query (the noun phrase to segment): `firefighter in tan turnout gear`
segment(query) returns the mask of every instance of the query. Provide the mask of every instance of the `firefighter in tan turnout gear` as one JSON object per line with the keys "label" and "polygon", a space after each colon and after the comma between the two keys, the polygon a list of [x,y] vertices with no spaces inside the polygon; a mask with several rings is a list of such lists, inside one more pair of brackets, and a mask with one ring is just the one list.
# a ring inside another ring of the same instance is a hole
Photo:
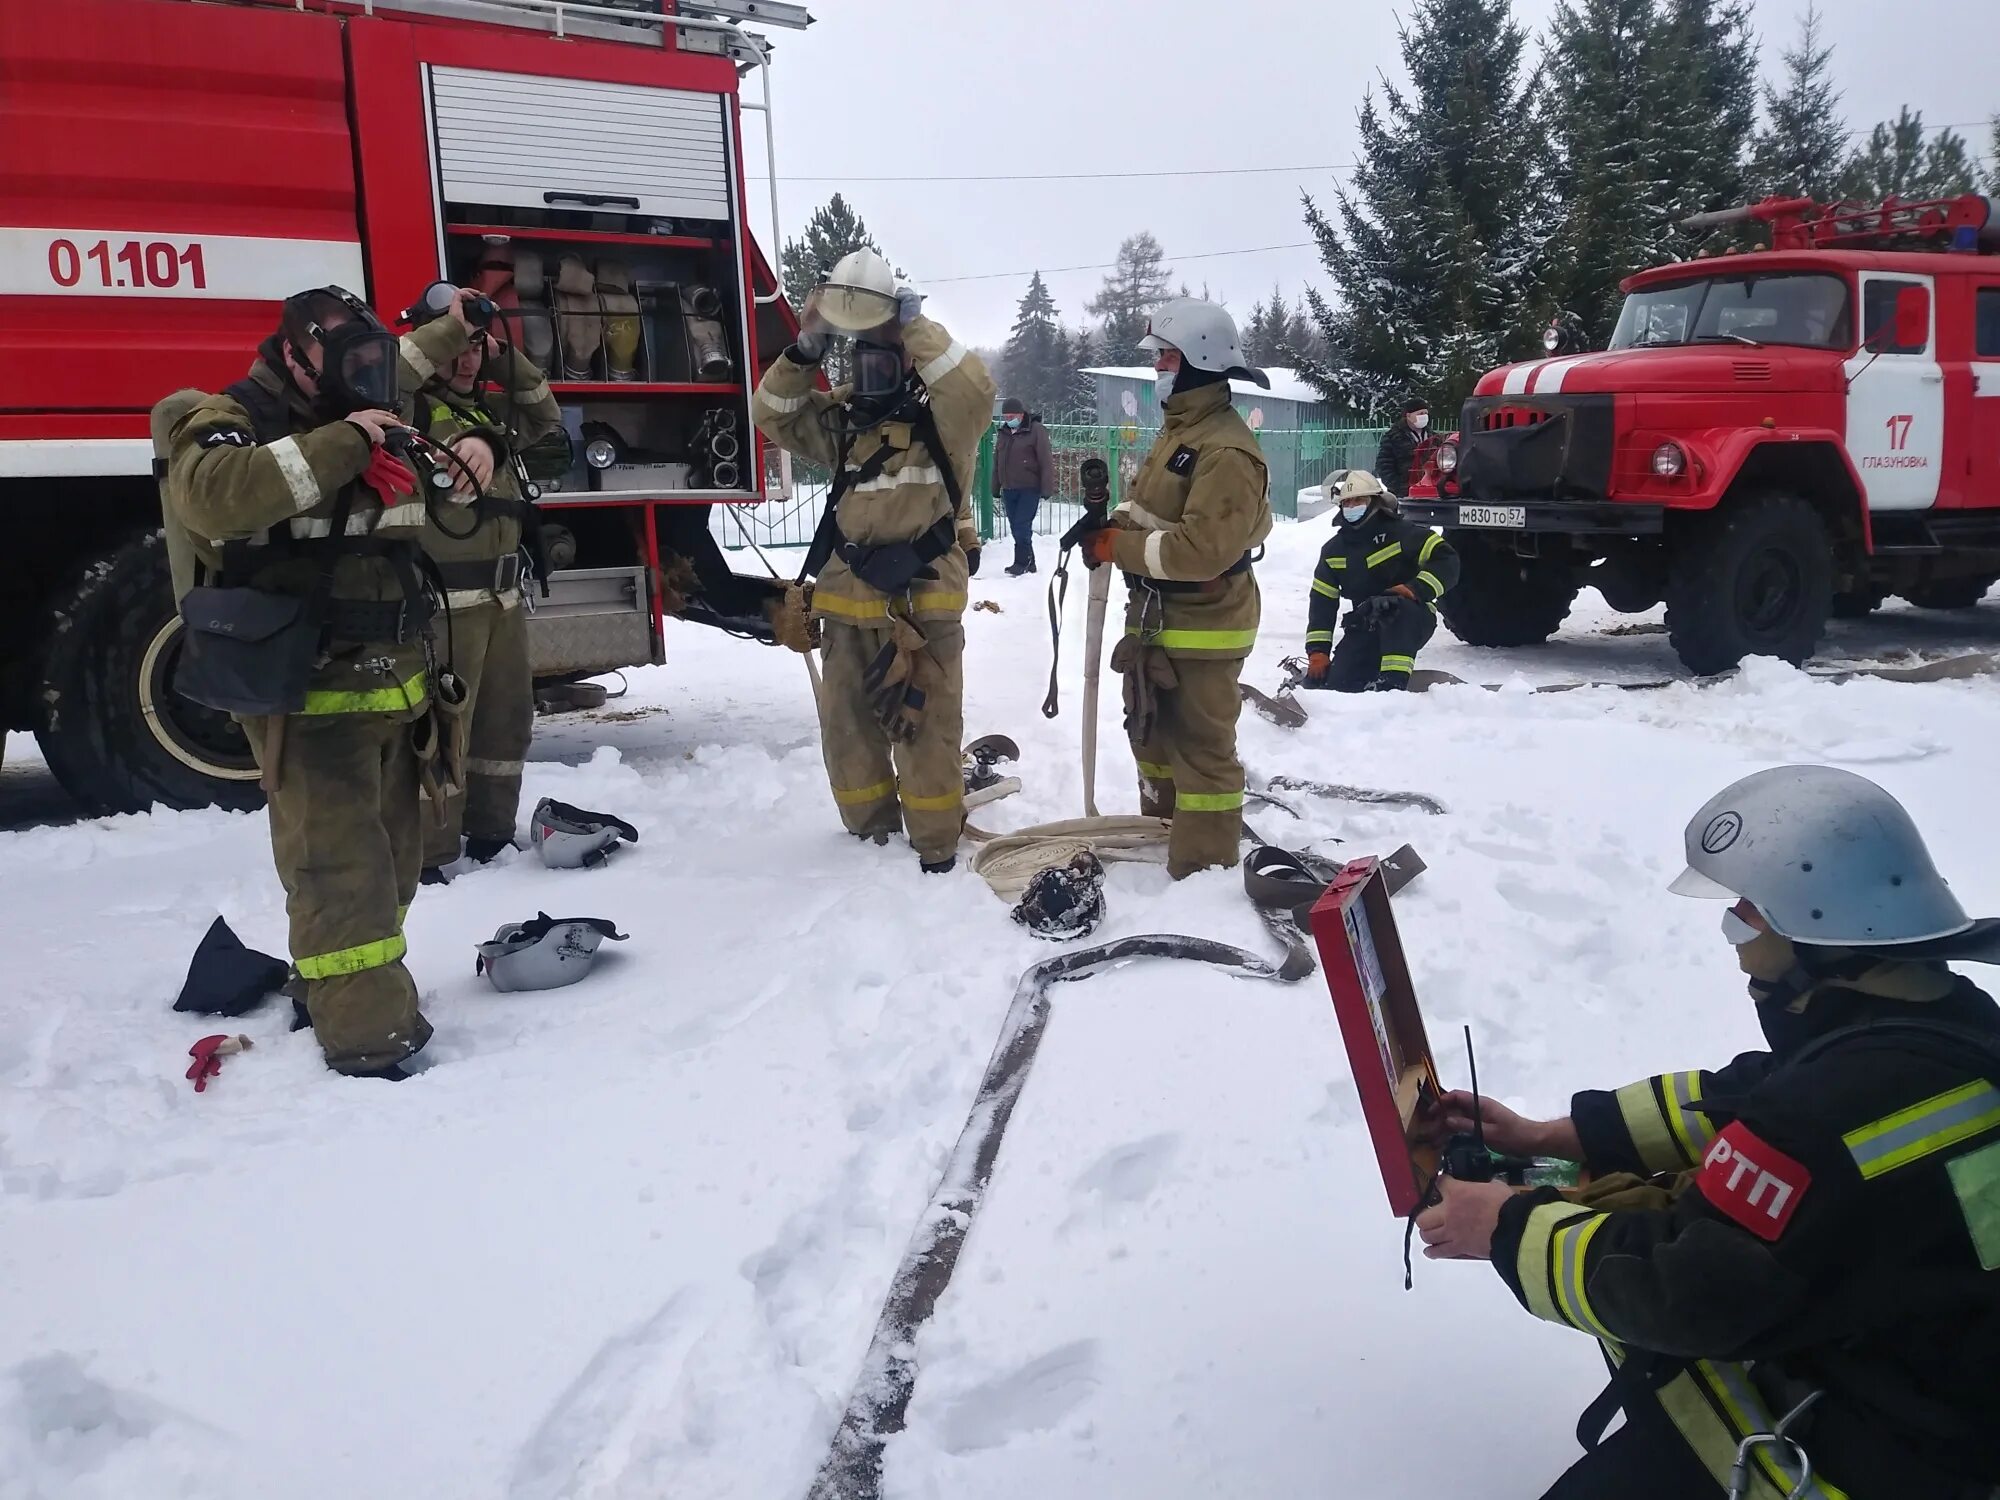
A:
{"label": "firefighter in tan turnout gear", "polygon": [[1262,610],[1252,553],[1271,531],[1266,468],[1256,438],[1230,403],[1230,376],[1269,386],[1265,375],[1242,364],[1236,326],[1225,309],[1200,299],[1169,300],[1152,314],[1141,347],[1154,352],[1164,421],[1155,446],[1108,525],[1085,534],[1081,543],[1092,565],[1116,564],[1127,577],[1129,597],[1125,634],[1110,662],[1125,677],[1125,725],[1135,753],[1143,812],[1172,819],[1168,867],[1174,878],[1238,862],[1245,775],[1236,750],[1240,670],[1256,639]]}
{"label": "firefighter in tan turnout gear", "polygon": [[446,595],[449,619],[440,626],[454,672],[466,690],[464,790],[449,793],[442,820],[425,809],[423,882],[442,883],[442,869],[461,855],[483,864],[511,845],[516,826],[523,762],[531,739],[534,708],[524,597],[525,527],[535,524],[515,454],[561,425],[562,414],[544,373],[527,355],[495,338],[487,326],[471,336],[447,313],[422,322],[401,340],[405,385],[415,390],[417,426],[435,443],[458,456],[450,505],[437,508],[422,539]]}
{"label": "firefighter in tan turnout gear", "polygon": [[[799,340],[772,364],[752,399],[753,420],[770,441],[834,472],[832,488],[802,576],[816,576],[809,608],[823,651],[824,679],[819,706],[824,757],[833,796],[848,831],[879,842],[904,829],[927,872],[950,870],[964,822],[961,748],[964,628],[968,578],[978,567],[979,545],[968,504],[979,442],[989,423],[995,388],[981,361],[921,310],[921,299],[872,251],[858,250],[843,258],[806,302]],[[834,335],[852,337],[852,380],[826,392],[814,389],[818,368]],[[802,630],[793,643],[809,647]]]}
{"label": "firefighter in tan turnout gear", "polygon": [[[420,784],[442,779],[443,716],[428,630],[429,602],[419,572],[424,509],[413,471],[384,446],[400,429],[397,341],[362,302],[337,287],[291,297],[248,378],[214,396],[181,392],[154,409],[155,444],[163,460],[165,525],[187,636],[176,686],[191,698],[237,715],[260,762],[276,868],[287,892],[291,953],[314,1031],[330,1066],[344,1074],[395,1078],[431,1035],[404,959],[403,919],[419,882]],[[438,352],[449,358],[465,346],[468,331],[455,310]]]}

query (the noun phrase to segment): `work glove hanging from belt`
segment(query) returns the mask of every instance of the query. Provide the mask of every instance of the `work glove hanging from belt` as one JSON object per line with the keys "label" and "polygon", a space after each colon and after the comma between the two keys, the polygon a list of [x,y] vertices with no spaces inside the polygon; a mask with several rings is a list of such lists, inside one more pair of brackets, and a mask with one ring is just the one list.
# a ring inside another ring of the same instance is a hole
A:
{"label": "work glove hanging from belt", "polygon": [[1121,639],[1113,651],[1110,660],[1111,669],[1123,675],[1124,722],[1129,740],[1135,744],[1150,743],[1157,727],[1159,709],[1158,693],[1178,688],[1178,674],[1164,649],[1154,645],[1143,645],[1137,637],[1128,636]]}
{"label": "work glove hanging from belt", "polygon": [[926,649],[926,639],[913,623],[900,617],[891,617],[891,639],[863,671],[863,686],[876,718],[892,742],[907,743],[916,739],[931,693],[943,675]]}
{"label": "work glove hanging from belt", "polygon": [[774,640],[778,644],[801,654],[808,654],[820,644],[820,633],[817,621],[811,613],[812,584],[786,584],[783,595],[770,603],[768,610]]}

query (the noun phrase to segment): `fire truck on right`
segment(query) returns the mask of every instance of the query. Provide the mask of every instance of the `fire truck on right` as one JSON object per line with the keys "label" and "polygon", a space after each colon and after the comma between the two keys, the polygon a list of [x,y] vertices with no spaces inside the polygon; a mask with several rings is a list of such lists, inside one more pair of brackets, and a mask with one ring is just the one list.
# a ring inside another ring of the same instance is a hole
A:
{"label": "fire truck on right", "polygon": [[2000,577],[2000,215],[1986,197],[1970,195],[1939,201],[1858,206],[1775,199],[1686,221],[1695,233],[1759,224],[1768,227],[1770,248],[1710,256],[1633,275],[1609,347],[1489,371],[1464,406],[1458,430],[1436,446],[1404,509],[1414,521],[1445,527],[1464,564],[1460,584],[1441,601],[1446,624],[1467,644],[1499,647],[1543,642],[1559,628],[1580,588],[1594,585],[1616,611],[1644,613],[1664,601],[1671,644],[1693,673],[1721,673],[1751,654],[1801,662],[1812,654],[1830,617],[1861,617],[1895,594],[1924,609],[1971,609]]}

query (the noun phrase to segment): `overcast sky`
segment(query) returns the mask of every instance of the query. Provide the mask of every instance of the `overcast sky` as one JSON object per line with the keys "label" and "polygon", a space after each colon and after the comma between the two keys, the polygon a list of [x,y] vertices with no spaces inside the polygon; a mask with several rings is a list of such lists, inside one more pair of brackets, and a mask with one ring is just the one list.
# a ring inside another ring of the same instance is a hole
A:
{"label": "overcast sky", "polygon": [[[1300,189],[1328,198],[1356,149],[1356,106],[1382,74],[1402,80],[1394,10],[1350,0],[807,0],[818,22],[806,33],[774,32],[780,201],[788,236],[836,189],[849,196],[889,255],[931,296],[930,309],[970,343],[1001,343],[1030,271],[1042,268],[1066,321],[1077,321],[1103,270],[1061,270],[1111,261],[1122,237],[1147,228],[1159,238],[1177,275],[1198,292],[1204,282],[1240,315],[1276,281],[1290,299],[1306,281],[1324,282],[1299,214]],[[1931,123],[1980,122],[2000,107],[2000,5],[1988,0],[1820,0],[1850,127],[1865,128],[1908,102]],[[1794,39],[1805,0],[1755,0],[1767,73]],[[1235,168],[1234,174],[1021,181],[915,181],[919,178],[1183,172]],[[1516,12],[1538,34],[1555,0],[1517,0]],[[1960,130],[1984,151],[1988,134],[1981,124]],[[759,239],[768,237],[767,209],[752,216]]]}

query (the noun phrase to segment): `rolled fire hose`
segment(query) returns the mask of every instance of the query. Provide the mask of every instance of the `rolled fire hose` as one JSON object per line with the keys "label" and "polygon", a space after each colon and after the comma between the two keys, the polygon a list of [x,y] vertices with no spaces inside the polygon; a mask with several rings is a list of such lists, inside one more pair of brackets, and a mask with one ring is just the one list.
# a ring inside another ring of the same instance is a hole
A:
{"label": "rolled fire hose", "polygon": [[555,327],[549,304],[549,296],[544,259],[539,251],[520,245],[514,251],[514,287],[518,301],[519,345],[530,359],[547,375],[557,375]]}
{"label": "rolled fire hose", "polygon": [[555,301],[565,377],[572,380],[590,380],[595,376],[596,357],[604,339],[605,321],[595,277],[580,257],[572,254],[561,256],[555,283]]}
{"label": "rolled fire hose", "polygon": [[633,290],[632,272],[625,263],[610,259],[600,259],[596,268],[596,286],[604,314],[604,343],[607,379],[617,382],[631,382],[638,378],[638,357],[641,339],[640,304]]}

